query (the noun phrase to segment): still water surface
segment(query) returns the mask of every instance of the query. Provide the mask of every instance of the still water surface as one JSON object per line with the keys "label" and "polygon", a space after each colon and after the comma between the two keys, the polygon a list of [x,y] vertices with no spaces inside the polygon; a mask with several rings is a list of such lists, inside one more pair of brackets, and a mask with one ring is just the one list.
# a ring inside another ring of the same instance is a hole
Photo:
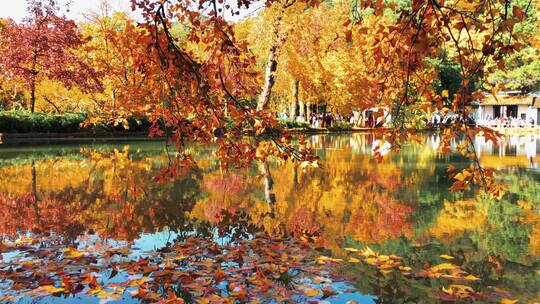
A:
{"label": "still water surface", "polygon": [[[315,135],[308,138],[308,143],[322,160],[322,169],[304,171],[287,162],[270,161],[271,179],[260,175],[257,168],[222,172],[212,156],[212,146],[194,146],[190,148],[200,167],[174,181],[162,184],[152,181],[156,174],[169,160],[165,143],[157,141],[9,147],[0,147],[0,205],[0,235],[12,239],[30,233],[53,233],[62,235],[67,243],[83,244],[99,237],[101,241],[127,243],[143,251],[159,248],[174,240],[182,240],[194,234],[227,242],[250,237],[253,233],[262,231],[274,234],[303,236],[314,242],[325,255],[345,256],[343,248],[368,246],[380,252],[403,256],[405,264],[420,268],[441,263],[440,254],[454,255],[456,264],[483,280],[480,284],[506,289],[523,302],[540,301],[540,218],[540,136],[509,137],[501,144],[487,144],[479,137],[476,144],[484,165],[500,169],[500,179],[509,186],[501,202],[475,196],[471,193],[450,193],[447,166],[467,166],[467,160],[458,155],[440,156],[437,152],[438,136],[426,135],[423,143],[406,146],[400,153],[391,153],[380,164],[374,160],[371,149],[378,144],[371,134],[354,133],[345,135]],[[422,283],[394,276],[381,276],[374,270],[359,265],[342,271],[358,278],[356,285],[360,292],[391,303],[427,301],[436,297],[434,289]],[[38,204],[13,204],[27,195],[36,195]]]}

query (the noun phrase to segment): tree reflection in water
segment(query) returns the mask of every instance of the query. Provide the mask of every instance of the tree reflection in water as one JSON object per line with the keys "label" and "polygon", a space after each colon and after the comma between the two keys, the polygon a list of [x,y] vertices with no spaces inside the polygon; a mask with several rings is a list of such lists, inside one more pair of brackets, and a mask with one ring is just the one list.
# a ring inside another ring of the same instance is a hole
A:
{"label": "tree reflection in water", "polygon": [[[481,149],[483,162],[498,162],[498,166],[503,166],[502,177],[509,186],[507,193],[501,202],[475,196],[473,192],[450,193],[446,169],[449,164],[466,165],[466,160],[457,155],[440,158],[436,150],[437,136],[426,136],[423,144],[404,147],[401,153],[389,155],[378,164],[371,155],[377,138],[368,134],[352,134],[345,136],[312,136],[307,142],[322,159],[323,168],[305,171],[289,162],[268,162],[254,168],[221,172],[206,152],[198,154],[193,150],[200,166],[173,181],[163,184],[154,183],[154,176],[167,160],[166,155],[125,148],[82,149],[68,155],[4,160],[0,169],[0,215],[4,220],[0,222],[0,232],[4,237],[13,239],[30,233],[36,235],[50,234],[61,235],[66,245],[87,241],[92,233],[104,240],[134,242],[143,235],[165,230],[172,232],[170,242],[183,241],[192,236],[233,244],[251,237],[258,232],[288,237],[293,236],[311,241],[326,254],[345,257],[344,247],[362,247],[368,245],[384,253],[401,255],[407,264],[418,269],[444,262],[439,255],[446,254],[455,258],[451,261],[484,280],[479,285],[507,288],[527,301],[538,300],[539,277],[534,271],[539,268],[540,242],[539,176],[531,162],[514,161],[522,156],[519,148],[508,146],[522,141],[507,141],[496,149],[492,146]],[[398,273],[387,277],[371,267],[354,264],[342,270],[349,275],[361,274],[357,281],[361,291],[386,299],[398,297],[414,299],[436,296],[435,288],[427,288],[423,282],[411,282]],[[526,157],[536,162],[537,157],[528,149]],[[500,153],[501,149],[518,152],[514,153]]]}

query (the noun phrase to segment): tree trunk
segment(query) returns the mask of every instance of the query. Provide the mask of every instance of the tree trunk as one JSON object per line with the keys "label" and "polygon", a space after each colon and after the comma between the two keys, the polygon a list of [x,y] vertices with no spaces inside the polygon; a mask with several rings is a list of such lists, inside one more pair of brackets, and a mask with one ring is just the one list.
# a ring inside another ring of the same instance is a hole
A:
{"label": "tree trunk", "polygon": [[31,163],[31,167],[32,185],[32,195],[37,198],[37,179],[36,170],[36,166],[34,161],[32,161]]}
{"label": "tree trunk", "polygon": [[299,99],[299,81],[296,81],[295,83],[296,99],[299,106],[299,116],[300,116],[302,121],[306,121],[306,114],[305,105],[303,101]]}
{"label": "tree trunk", "polygon": [[43,95],[44,100],[51,105],[52,105],[56,112],[56,113],[60,113],[61,112],[60,108],[53,103],[48,97],[44,96]]}
{"label": "tree trunk", "polygon": [[292,190],[294,191],[295,189],[298,184],[298,168],[295,164],[293,167],[294,172],[293,170],[293,182],[294,188]]}
{"label": "tree trunk", "polygon": [[291,120],[295,120],[297,116],[297,103],[293,100],[292,99],[289,105],[289,116]]}
{"label": "tree trunk", "polygon": [[265,184],[265,197],[266,201],[270,204],[274,204],[276,201],[275,195],[273,192],[273,187],[274,183],[273,179],[271,175],[270,169],[267,161],[266,160],[259,163],[259,169],[262,174],[264,178]]}
{"label": "tree trunk", "polygon": [[299,81],[297,80],[295,80],[293,84],[292,96],[291,105],[290,103],[291,111],[291,118],[296,121],[296,117],[299,115],[301,115],[302,111],[301,106],[298,113],[297,110],[298,105],[299,107],[298,94],[298,89]]}
{"label": "tree trunk", "polygon": [[280,45],[285,42],[280,39],[280,23],[285,11],[285,7],[283,7],[273,23],[273,39],[272,44],[269,51],[268,60],[266,67],[265,72],[264,84],[263,89],[259,97],[257,105],[257,110],[264,110],[268,108],[273,87],[275,83],[275,73],[277,69],[278,62],[277,61],[277,53]]}
{"label": "tree trunk", "polygon": [[277,46],[271,46],[269,53],[268,61],[265,72],[265,77],[264,86],[259,98],[257,106],[257,110],[263,110],[268,108],[269,103],[273,86],[275,83],[275,72],[277,68],[277,57],[276,59]]}
{"label": "tree trunk", "polygon": [[33,78],[31,82],[31,102],[30,107],[31,113],[34,113],[35,109],[35,79]]}
{"label": "tree trunk", "polygon": [[306,119],[309,120],[309,118],[311,115],[311,103],[308,102],[306,106]]}

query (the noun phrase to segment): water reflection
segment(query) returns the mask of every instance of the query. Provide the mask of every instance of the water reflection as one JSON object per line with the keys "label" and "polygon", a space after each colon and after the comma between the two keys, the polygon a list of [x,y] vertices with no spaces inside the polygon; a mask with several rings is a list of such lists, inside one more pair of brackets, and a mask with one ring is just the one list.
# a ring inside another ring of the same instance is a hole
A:
{"label": "water reflection", "polygon": [[[169,161],[161,143],[149,143],[141,146],[131,145],[83,147],[70,147],[58,152],[60,148],[24,155],[6,149],[0,150],[0,235],[12,238],[28,233],[57,233],[63,235],[67,243],[81,242],[90,235],[118,241],[144,241],[145,246],[163,246],[164,230],[171,240],[182,240],[191,235],[230,241],[246,238],[259,231],[283,235],[295,235],[309,239],[318,246],[337,255],[345,254],[342,247],[369,245],[383,252],[404,256],[407,264],[419,267],[440,262],[439,254],[450,254],[467,270],[486,280],[482,284],[498,286],[514,291],[525,301],[540,300],[540,277],[534,273],[540,266],[540,176],[538,172],[540,141],[539,136],[511,137],[500,143],[485,143],[481,137],[475,141],[483,164],[503,169],[501,178],[508,184],[508,191],[502,202],[460,193],[450,193],[446,169],[449,164],[466,165],[468,161],[458,155],[441,156],[436,152],[439,141],[437,135],[426,135],[423,144],[406,146],[400,154],[392,154],[379,163],[373,159],[373,148],[381,143],[372,135],[355,133],[347,135],[319,135],[308,137],[308,143],[322,159],[323,169],[305,171],[288,162],[270,161],[249,169],[223,172],[211,157],[211,149],[192,149],[200,166],[172,182],[161,184],[154,182],[154,175]],[[351,273],[361,273],[371,279],[359,280],[358,287],[366,293],[389,299],[409,290],[402,298],[422,299],[433,293],[420,283],[411,283],[399,277],[381,277],[373,270],[352,269]],[[394,286],[410,286],[401,289]]]}

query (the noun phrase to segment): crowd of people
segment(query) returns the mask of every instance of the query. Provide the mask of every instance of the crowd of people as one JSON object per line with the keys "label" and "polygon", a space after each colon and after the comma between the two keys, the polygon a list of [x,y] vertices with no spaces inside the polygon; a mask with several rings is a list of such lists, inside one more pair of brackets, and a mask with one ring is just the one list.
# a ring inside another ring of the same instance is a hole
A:
{"label": "crowd of people", "polygon": [[446,126],[450,125],[453,121],[459,120],[467,124],[472,125],[476,125],[476,124],[484,126],[504,128],[513,127],[534,127],[536,122],[531,116],[527,119],[508,116],[502,117],[504,116],[492,118],[491,115],[487,115],[484,119],[480,119],[477,121],[470,117],[464,118],[454,113],[446,114],[448,115],[442,116],[436,112],[427,122],[427,127],[435,127]]}
{"label": "crowd of people", "polygon": [[509,117],[499,117],[493,118],[489,115],[484,119],[479,121],[479,124],[492,127],[534,127],[535,125],[535,120],[531,117],[527,120],[523,118]]}
{"label": "crowd of people", "polygon": [[339,114],[335,114],[330,112],[325,112],[327,113],[311,113],[309,117],[309,122],[311,127],[316,128],[326,128],[331,127],[335,125],[339,122],[344,121],[344,117],[338,113]]}

